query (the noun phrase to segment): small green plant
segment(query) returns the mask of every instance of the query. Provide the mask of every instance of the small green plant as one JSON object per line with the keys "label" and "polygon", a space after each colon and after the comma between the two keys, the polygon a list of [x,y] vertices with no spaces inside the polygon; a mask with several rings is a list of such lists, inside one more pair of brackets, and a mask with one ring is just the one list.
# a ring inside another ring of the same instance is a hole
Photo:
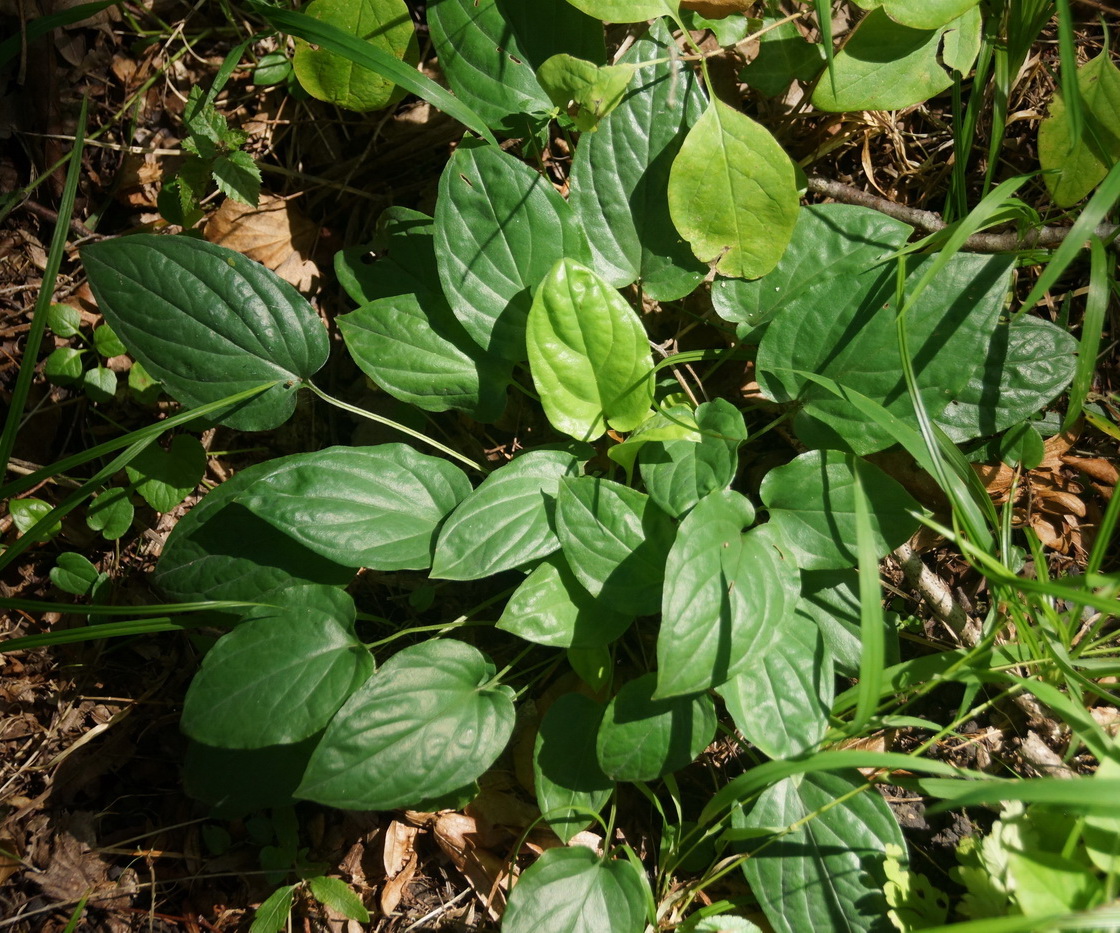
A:
{"label": "small green plant", "polygon": [[[541,443],[497,461],[329,397],[314,380],[330,349],[319,315],[289,284],[240,255],[192,237],[136,235],[87,245],[81,254],[99,307],[126,347],[172,397],[240,431],[270,431],[292,416],[300,392],[395,427],[414,442],[308,451],[257,463],[210,492],[173,529],[152,580],[173,604],[222,612],[228,629],[207,652],[183,704],[187,789],[207,803],[242,812],[308,801],[358,811],[462,805],[508,748],[520,703],[558,672],[572,670],[587,687],[561,695],[539,723],[532,761],[542,817],[564,842],[596,821],[607,830],[603,854],[579,846],[550,849],[522,873],[510,896],[504,930],[630,931],[685,922],[685,929],[752,929],[734,904],[697,912],[696,895],[736,870],[774,930],[877,929],[921,900],[897,819],[862,767],[958,806],[1009,800],[1049,802],[1076,812],[1060,855],[1115,851],[1116,748],[1084,710],[1108,673],[1118,581],[1099,572],[1120,505],[1114,496],[1083,577],[1022,579],[1008,514],[998,514],[959,445],[1025,465],[1038,455],[1033,417],[1074,382],[1087,342],[1042,319],[1007,315],[1018,255],[962,253],[964,240],[986,226],[1031,217],[1013,195],[1023,178],[1001,183],[953,228],[912,244],[913,227],[861,206],[799,206],[797,169],[768,130],[716,97],[698,48],[699,74],[681,65],[678,10],[663,0],[547,0],[555,28],[543,36],[522,4],[445,0],[427,7],[432,39],[455,98],[401,63],[410,45],[365,42],[367,16],[398,16],[400,4],[368,2],[347,34],[333,5],[310,18],[260,6],[263,15],[312,44],[295,62],[345,104],[371,85],[342,59],[375,68],[386,101],[396,84],[425,96],[474,129],[446,163],[433,215],[392,207],[380,217],[374,241],[340,252],[335,271],[356,307],[337,321],[348,354],[383,391],[433,416],[449,411],[493,424],[514,393],[539,406]],[[983,12],[969,3],[898,3],[876,6],[815,86],[814,104],[835,109],[903,106],[948,88],[978,54]],[[878,562],[926,523],[984,573],[993,596],[976,644],[907,658],[881,608]],[[1003,697],[1027,690],[1062,714],[1103,766],[1095,777],[1016,782],[923,755],[974,712],[982,688]],[[476,606],[432,625],[364,617],[346,589],[359,569],[415,576]],[[665,820],[655,866],[612,839],[617,789],[626,783],[645,796]],[[90,484],[130,467],[129,482],[143,495],[181,496],[186,485],[153,462],[155,431],[138,435]],[[709,303],[707,348],[654,358],[668,339],[643,308],[683,302]],[[301,890],[359,920],[363,911],[339,882],[316,875],[281,888],[261,906],[253,930],[279,930]],[[675,779],[718,738],[736,746],[745,772],[698,799]],[[566,198],[529,162],[554,118],[577,131]],[[940,521],[874,458],[898,448],[937,483],[952,516]],[[748,486],[744,470],[777,415],[803,448]],[[853,750],[843,743],[891,725],[917,723],[932,734],[911,754]],[[944,727],[915,718],[907,707],[944,682],[965,685],[961,715]],[[720,370],[749,362],[767,405],[753,411],[709,391]],[[657,20],[608,67],[601,21]],[[1082,217],[1091,229],[1120,196],[1120,170],[1112,166]],[[55,582],[72,592],[101,593],[101,578],[68,557]],[[868,72],[861,44],[888,51],[917,32],[922,40]],[[1066,899],[1065,912],[1093,911],[1111,889],[1094,874],[1091,896]],[[192,132],[220,147],[222,131],[197,107]],[[524,137],[526,161],[496,143],[495,134]],[[57,518],[57,508],[22,520],[31,536]],[[1057,276],[1077,245],[1054,257],[1044,275]],[[367,641],[359,617],[390,629]],[[300,861],[290,832],[281,866]],[[1028,539],[1036,567],[1046,568],[1040,545]],[[836,674],[857,682],[838,696]],[[998,640],[1013,623],[1019,643]],[[789,75],[809,73],[801,55]]]}

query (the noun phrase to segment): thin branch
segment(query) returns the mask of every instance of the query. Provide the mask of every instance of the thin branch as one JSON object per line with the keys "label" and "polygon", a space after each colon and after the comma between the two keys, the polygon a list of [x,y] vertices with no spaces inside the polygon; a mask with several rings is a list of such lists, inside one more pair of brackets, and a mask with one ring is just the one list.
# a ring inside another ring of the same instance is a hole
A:
{"label": "thin branch", "polygon": [[[840,202],[867,207],[910,224],[927,233],[934,233],[945,228],[946,224],[938,213],[909,207],[872,194],[850,185],[815,175],[808,177],[808,190],[831,198]],[[1063,242],[1070,228],[1045,226],[1021,236],[1015,231],[996,233],[985,232],[972,235],[964,243],[964,249],[975,252],[992,253],[1034,248],[1053,248]],[[1114,236],[1119,229],[1117,225],[1102,223],[1093,232],[1103,239]]]}

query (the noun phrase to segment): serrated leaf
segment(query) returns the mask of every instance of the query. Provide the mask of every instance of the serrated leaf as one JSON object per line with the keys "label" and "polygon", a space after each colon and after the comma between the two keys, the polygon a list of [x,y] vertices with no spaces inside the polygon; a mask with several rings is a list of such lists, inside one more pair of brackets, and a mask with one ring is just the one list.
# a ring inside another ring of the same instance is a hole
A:
{"label": "serrated leaf", "polygon": [[600,769],[596,756],[596,736],[605,708],[590,698],[579,693],[569,693],[560,697],[551,705],[541,721],[534,746],[533,771],[537,802],[549,825],[566,844],[574,835],[587,827],[592,820],[588,812],[598,813],[610,798],[614,784]]}
{"label": "serrated leaf", "polygon": [[528,316],[526,339],[532,377],[551,425],[579,440],[590,441],[602,436],[608,425],[619,431],[633,430],[646,416],[653,401],[653,362],[648,339],[638,315],[622,297],[590,269],[566,257],[555,264],[538,287]]}
{"label": "serrated leaf", "polygon": [[109,579],[108,573],[98,571],[94,565],[84,556],[74,552],[63,552],[56,560],[56,566],[51,569],[49,574],[51,582],[61,590],[76,596],[97,598],[98,591]]}
{"label": "serrated leaf", "polygon": [[131,488],[114,487],[106,490],[96,497],[87,508],[86,517],[87,526],[94,531],[99,531],[106,540],[115,541],[125,535],[133,523],[135,510],[131,498]]}
{"label": "serrated leaf", "polygon": [[191,435],[179,434],[172,438],[168,451],[151,444],[126,467],[126,473],[138,492],[152,508],[159,512],[170,512],[195,490],[202,479],[207,466],[207,453],[198,439]]}
{"label": "serrated leaf", "polygon": [[255,483],[278,469],[283,469],[290,458],[279,458],[247,468],[213,490],[178,521],[166,541],[154,574],[154,584],[172,599],[186,602],[209,599],[259,600],[295,584],[312,583],[345,586],[354,576],[353,570],[316,554],[249,511],[239,500],[242,494],[251,493]]}
{"label": "serrated leaf", "polygon": [[340,565],[381,570],[428,569],[436,534],[445,517],[472,491],[464,471],[445,460],[423,454],[404,444],[385,444],[366,448],[337,447],[290,457],[281,465],[272,464],[238,500],[241,505],[293,541]]}
{"label": "serrated leaf", "polygon": [[646,924],[647,904],[652,898],[646,877],[626,859],[602,859],[589,849],[578,847],[547,849],[536,862],[521,874],[510,895],[502,925],[504,933],[539,933],[544,930],[554,933],[641,933]]}
{"label": "serrated leaf", "polygon": [[740,494],[725,490],[703,498],[682,523],[666,565],[661,629],[657,641],[657,697],[673,697],[692,694],[719,686],[757,662],[781,635],[781,627],[794,610],[800,583],[794,559],[768,525],[743,534],[743,527],[753,521],[755,511]]}
{"label": "serrated leaf", "polygon": [[879,265],[892,253],[904,245],[913,228],[880,212],[854,205],[828,204],[805,206],[799,213],[789,245],[774,269],[762,278],[751,281],[721,278],[712,283],[712,302],[718,314],[725,320],[742,325],[747,330],[761,327],[784,309],[809,300],[815,288],[826,289],[832,296],[849,294],[866,271]]}
{"label": "serrated leaf", "polygon": [[314,876],[306,880],[313,897],[322,904],[350,919],[363,923],[370,923],[370,916],[359,897],[349,885],[339,878],[320,876]]}
{"label": "serrated leaf", "polygon": [[363,250],[345,250],[336,255],[336,271],[351,297],[363,305],[356,311],[336,319],[351,354],[363,371],[394,397],[430,411],[461,410],[482,421],[494,421],[505,407],[505,388],[510,380],[510,364],[483,350],[467,333],[453,313],[439,287],[431,218],[417,212],[390,208],[379,221],[379,247],[384,256],[370,265],[362,261]]}
{"label": "serrated leaf", "polygon": [[697,406],[695,414],[698,430],[694,437],[663,441],[650,441],[643,444],[638,455],[642,477],[651,498],[666,512],[674,518],[682,518],[706,495],[729,487],[738,470],[738,449],[748,436],[742,414],[724,399],[717,398]]}
{"label": "serrated leaf", "polygon": [[527,452],[494,472],[452,512],[440,532],[433,560],[431,575],[436,578],[460,580],[477,579],[530,563],[559,549],[559,541],[552,529],[549,513],[562,476],[576,473],[577,461],[572,455],[561,451],[538,450]]}
{"label": "serrated leaf", "polygon": [[640,279],[644,294],[658,301],[674,300],[692,292],[706,272],[674,227],[669,213],[667,193],[671,165],[688,131],[704,112],[705,100],[691,69],[674,67],[669,49],[676,46],[667,25],[658,21],[620,60],[621,64],[640,65],[631,89],[619,106],[600,122],[597,131],[582,138],[572,164],[570,197],[588,240],[595,271],[614,287],[622,288]]}
{"label": "serrated leaf", "polygon": [[262,611],[220,638],[203,658],[202,666],[192,681],[184,702],[181,727],[190,738],[214,747],[248,749],[299,742],[321,731],[350,694],[368,678],[373,669],[373,658],[354,633],[354,602],[342,592],[312,588],[316,599],[294,601],[290,606]]}
{"label": "serrated leaf", "polygon": [[800,206],[793,164],[765,127],[718,100],[713,100],[699,121],[691,128],[672,165],[668,187],[668,201],[673,223],[702,262],[711,263],[720,274],[750,278],[762,276],[774,268],[790,240]]}
{"label": "serrated leaf", "polygon": [[261,178],[260,169],[250,154],[242,150],[235,150],[218,156],[211,166],[211,173],[220,191],[227,196],[255,208],[258,204],[261,187]]}
{"label": "serrated leaf", "polygon": [[317,314],[293,287],[262,266],[232,251],[191,237],[139,235],[106,240],[83,247],[82,256],[99,308],[135,358],[178,400],[188,406],[201,405],[273,380],[281,383],[224,418],[222,423],[240,430],[265,430],[281,424],[294,412],[297,387],[323,365],[328,353],[327,335]]}
{"label": "serrated leaf", "polygon": [[918,519],[911,513],[921,513],[921,506],[898,483],[872,464],[837,451],[825,450],[805,453],[786,465],[771,470],[762,481],[760,495],[770,514],[770,523],[777,527],[803,570],[842,569],[856,565],[855,469],[859,471],[862,486],[868,501],[872,535],[877,556],[884,556],[908,539],[918,526]]}
{"label": "serrated leaf", "polygon": [[715,705],[707,694],[653,699],[658,674],[648,673],[625,684],[609,704],[597,734],[596,753],[602,771],[615,781],[651,781],[685,767],[703,751],[716,735]]}
{"label": "serrated leaf", "polygon": [[938,95],[953,83],[952,70],[967,72],[979,51],[981,20],[978,9],[973,7],[956,19],[936,29],[916,29],[901,25],[890,18],[883,8],[872,10],[860,23],[842,49],[835,54],[829,73],[818,84],[811,100],[815,107],[828,111],[897,110]]}
{"label": "serrated leaf", "polygon": [[[895,271],[891,268],[877,268],[857,277],[849,289],[839,294],[821,281],[801,296],[796,305],[786,306],[770,323],[761,342],[756,363],[758,380],[765,394],[777,401],[799,400],[803,406],[793,420],[798,436],[810,447],[848,448],[862,455],[896,444],[895,437],[852,405],[794,372],[800,370],[821,374],[878,402],[896,417],[912,423],[916,415],[902,375],[898,345]],[[927,289],[912,304],[906,322],[916,384],[927,412],[935,418],[965,389],[974,371],[983,364],[984,353],[1004,305],[1013,261],[1007,256],[954,255],[932,287]],[[910,282],[934,259],[928,257],[910,264]]]}
{"label": "serrated leaf", "polygon": [[1072,206],[1092,191],[1120,157],[1120,72],[1113,63],[1109,49],[1077,69],[1077,84],[1084,124],[1079,139],[1072,131],[1070,118],[1062,97],[1057,94],[1051,103],[1049,115],[1039,125],[1038,136],[1039,162],[1046,172],[1043,177],[1055,203],[1062,207]]}
{"label": "serrated leaf", "polygon": [[399,651],[349,699],[331,722],[310,763],[298,793],[300,797],[343,809],[388,810],[451,792],[479,777],[501,753],[513,730],[514,710],[508,688],[487,685],[494,673],[493,665],[475,648],[454,640],[431,640]]}
{"label": "serrated leaf", "polygon": [[672,522],[645,494],[605,479],[585,476],[561,480],[556,502],[555,527],[567,562],[578,581],[607,609],[640,616],[655,614],[661,606],[661,590],[666,560],[676,532]]}
{"label": "serrated leaf", "polygon": [[828,730],[828,717],[834,694],[833,666],[820,631],[811,620],[796,615],[785,620],[781,635],[768,651],[718,689],[735,724],[747,739],[770,758],[789,758],[814,749]]}
{"label": "serrated leaf", "polygon": [[475,342],[497,356],[513,361],[525,360],[525,325],[533,301],[532,291],[561,258],[585,259],[587,249],[571,209],[548,180],[523,163],[493,146],[467,141],[457,148],[441,176],[435,219],[435,249],[443,290],[456,316]]}
{"label": "serrated leaf", "polygon": [[554,553],[545,558],[525,579],[509,599],[496,627],[534,643],[561,648],[593,648],[608,644],[616,639],[629,627],[634,615],[604,605],[587,591],[575,577],[562,553]]}
{"label": "serrated leaf", "polygon": [[891,844],[904,851],[905,843],[899,826],[886,802],[874,788],[852,796],[846,796],[867,782],[857,773],[816,772],[786,779],[763,792],[744,819],[736,810],[732,824],[739,828],[787,827],[815,813],[801,828],[769,840],[742,864],[748,883],[776,933],[800,933],[809,929],[834,928],[852,932],[882,930],[886,909],[884,894],[886,847]]}
{"label": "serrated leaf", "polygon": [[[300,84],[312,97],[360,112],[378,110],[403,97],[405,92],[380,73],[367,69],[336,53],[296,38],[293,67]],[[413,63],[418,60],[418,47],[409,10],[403,0],[315,0],[303,10],[309,16],[339,28],[348,34],[363,40],[393,57]]]}

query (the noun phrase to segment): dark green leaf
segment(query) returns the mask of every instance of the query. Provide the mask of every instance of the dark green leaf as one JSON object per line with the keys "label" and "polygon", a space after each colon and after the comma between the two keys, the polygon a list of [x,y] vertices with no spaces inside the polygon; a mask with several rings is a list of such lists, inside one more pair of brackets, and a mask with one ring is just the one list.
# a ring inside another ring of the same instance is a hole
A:
{"label": "dark green leaf", "polygon": [[259,87],[269,87],[282,83],[287,80],[292,73],[292,65],[286,54],[282,52],[274,52],[261,56],[252,73],[252,84]]}
{"label": "dark green leaf", "polygon": [[57,557],[55,567],[51,569],[49,575],[52,583],[65,592],[81,597],[97,598],[98,593],[109,579],[108,573],[97,571],[96,567],[83,555],[73,552],[64,552]]}
{"label": "dark green leaf", "polygon": [[152,508],[159,512],[170,512],[194,491],[202,479],[206,469],[207,453],[198,439],[191,435],[178,434],[172,440],[166,452],[156,445],[150,445],[135,458],[126,468],[126,473],[138,492]]}
{"label": "dark green leaf", "polygon": [[329,353],[326,332],[316,313],[294,288],[267,269],[230,250],[191,237],[139,235],[101,241],[82,248],[82,256],[99,308],[136,359],[182,403],[194,407],[276,379],[282,383],[242,407],[222,422],[239,430],[265,430],[284,422],[294,410],[297,387],[321,367]]}
{"label": "dark green leaf", "polygon": [[432,548],[438,528],[450,511],[472,491],[465,473],[448,461],[423,454],[404,444],[387,444],[366,448],[336,447],[274,461],[238,499],[239,503],[288,538],[340,565],[384,570],[425,569],[431,565]]}
{"label": "dark green leaf", "polygon": [[261,176],[259,168],[251,155],[243,150],[235,150],[217,157],[211,167],[211,172],[219,190],[225,195],[251,207],[257,207],[261,188]]}
{"label": "dark green leaf", "polygon": [[549,849],[522,874],[510,895],[502,926],[505,933],[626,933],[641,933],[646,927],[647,902],[652,898],[646,877],[626,859],[604,860],[588,848],[578,847]]}
{"label": "dark green leaf", "polygon": [[211,807],[213,816],[234,819],[262,809],[291,806],[296,802],[293,796],[320,736],[316,735],[300,743],[247,750],[216,748],[192,742],[188,745],[184,766],[184,784],[187,794]]}
{"label": "dark green leaf", "polygon": [[114,487],[106,490],[96,497],[87,508],[86,521],[88,527],[92,530],[101,532],[105,540],[116,541],[127,533],[133,522],[135,510],[131,498],[131,488]]}
{"label": "dark green leaf", "polygon": [[441,177],[435,220],[435,245],[442,286],[452,309],[474,341],[494,354],[512,361],[525,360],[525,327],[534,289],[561,258],[584,259],[587,251],[582,234],[570,208],[544,176],[497,148],[479,143],[466,142],[457,148]]}
{"label": "dark green leaf", "polygon": [[618,638],[629,626],[633,615],[624,611],[617,611],[591,595],[576,579],[562,553],[555,553],[545,558],[529,575],[512,595],[496,626],[534,643],[563,648],[592,648],[608,644]]}
{"label": "dark green leaf", "polygon": [[598,813],[609,800],[614,784],[600,769],[596,755],[596,736],[605,708],[588,697],[577,693],[569,693],[560,697],[551,705],[541,721],[534,748],[533,769],[537,802],[549,825],[565,843],[591,823],[590,813]]}
{"label": "dark green leaf", "polygon": [[117,374],[107,367],[96,366],[82,372],[81,383],[84,390],[91,400],[98,403],[104,403],[110,401],[114,398],[117,386]]}
{"label": "dark green leaf", "polygon": [[639,279],[645,294],[659,301],[675,300],[694,290],[706,271],[674,228],[668,210],[667,191],[670,167],[690,127],[703,113],[705,100],[691,69],[674,67],[669,49],[676,46],[667,25],[658,21],[619,61],[624,64],[655,63],[642,66],[621,104],[600,123],[596,131],[581,138],[571,170],[571,200],[585,232],[594,260],[593,268],[611,285],[619,289]]}
{"label": "dark green leaf", "polygon": [[[26,497],[10,500],[8,504],[9,513],[18,531],[23,534],[30,530],[37,522],[48,514],[53,508],[50,503],[35,497]],[[61,531],[61,522],[56,522],[35,539],[43,541],[49,540]]]}
{"label": "dark green leaf", "polygon": [[803,570],[841,569],[856,566],[854,470],[858,469],[869,507],[874,542],[878,556],[884,556],[908,539],[918,526],[918,520],[912,513],[921,513],[921,507],[899,484],[876,467],[850,455],[827,450],[807,452],[788,464],[771,470],[763,480],[760,495],[770,513],[770,520],[781,532]]}
{"label": "dark green leaf", "polygon": [[740,494],[728,491],[710,494],[695,507],[681,525],[666,565],[662,624],[657,643],[658,668],[657,695],[663,697],[689,695],[721,685],[758,661],[780,636],[783,624],[792,613],[800,583],[794,558],[768,525],[743,534],[743,528],[754,519],[754,510]]}
{"label": "dark green leaf", "polygon": [[508,688],[491,685],[494,666],[475,648],[454,640],[432,640],[405,648],[394,656],[349,699],[332,721],[315,752],[297,794],[301,797],[344,809],[383,810],[396,808],[454,791],[480,776],[502,752],[514,726],[514,709]]}
{"label": "dark green leaf", "polygon": [[371,655],[354,634],[354,608],[351,598],[336,591],[308,588],[316,598],[311,600],[294,599],[291,606],[263,611],[220,638],[204,657],[202,667],[192,681],[184,703],[181,727],[190,738],[215,747],[247,749],[299,742],[321,731],[341,705],[369,676],[374,666]]}
{"label": "dark green leaf", "polygon": [[566,561],[581,584],[608,609],[634,615],[652,615],[660,609],[666,558],[672,545],[675,529],[668,516],[640,492],[605,479],[585,476],[561,480],[557,498],[555,524]]}
{"label": "dark green leaf", "polygon": [[551,527],[550,510],[562,476],[576,474],[577,461],[572,455],[561,451],[539,450],[525,453],[493,473],[452,512],[440,532],[432,565],[432,576],[445,579],[477,579],[530,563],[559,549],[559,542]]}
{"label": "dark green leaf", "polygon": [[895,845],[905,852],[905,844],[899,826],[886,802],[873,787],[864,793],[846,796],[867,782],[856,772],[816,772],[785,779],[764,792],[744,819],[739,815],[732,824],[741,828],[787,827],[820,810],[801,829],[772,839],[743,863],[744,875],[776,933],[802,933],[807,930],[881,931],[888,927],[883,892],[886,845]]}
{"label": "dark green leaf", "polygon": [[685,767],[703,751],[715,736],[716,722],[714,704],[707,694],[658,700],[653,698],[658,675],[649,673],[625,684],[609,704],[597,734],[596,753],[603,772],[616,781],[651,781]]}
{"label": "dark green leaf", "polygon": [[[778,23],[760,38],[758,53],[740,74],[740,79],[767,97],[775,97],[784,93],[794,79],[809,82],[820,73],[826,63],[822,45],[806,41],[795,22]],[[763,27],[770,27],[779,22],[773,18],[763,18]]]}

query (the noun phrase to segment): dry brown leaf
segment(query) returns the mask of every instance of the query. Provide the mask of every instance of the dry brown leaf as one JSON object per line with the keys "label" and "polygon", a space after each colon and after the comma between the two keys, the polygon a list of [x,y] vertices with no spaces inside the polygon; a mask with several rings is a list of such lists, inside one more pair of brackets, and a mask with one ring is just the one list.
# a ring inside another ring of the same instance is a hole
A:
{"label": "dry brown leaf", "polygon": [[394,820],[385,831],[384,837],[383,862],[386,878],[379,900],[381,912],[389,916],[396,910],[408,885],[416,873],[419,861],[415,849],[415,840],[419,831],[415,826]]}
{"label": "dry brown leaf", "polygon": [[493,921],[498,921],[504,910],[509,876],[505,860],[477,845],[478,825],[473,817],[463,814],[451,812],[440,816],[432,829],[437,843],[466,878]]}
{"label": "dry brown leaf", "polygon": [[207,218],[203,231],[205,238],[211,242],[235,250],[271,269],[302,292],[310,292],[320,277],[319,269],[311,257],[319,232],[318,227],[289,200],[262,193],[259,205],[255,208],[227,198],[218,210]]}
{"label": "dry brown leaf", "polygon": [[1097,482],[1106,486],[1115,487],[1120,481],[1120,472],[1114,462],[1101,458],[1087,458],[1072,456],[1062,457],[1062,462],[1078,470]]}
{"label": "dry brown leaf", "polygon": [[18,857],[19,853],[17,843],[13,838],[5,836],[0,838],[0,885],[4,884],[11,876],[23,867]]}
{"label": "dry brown leaf", "polygon": [[753,0],[682,0],[680,5],[684,9],[692,10],[709,19],[720,19],[736,13],[746,13],[753,5]]}

